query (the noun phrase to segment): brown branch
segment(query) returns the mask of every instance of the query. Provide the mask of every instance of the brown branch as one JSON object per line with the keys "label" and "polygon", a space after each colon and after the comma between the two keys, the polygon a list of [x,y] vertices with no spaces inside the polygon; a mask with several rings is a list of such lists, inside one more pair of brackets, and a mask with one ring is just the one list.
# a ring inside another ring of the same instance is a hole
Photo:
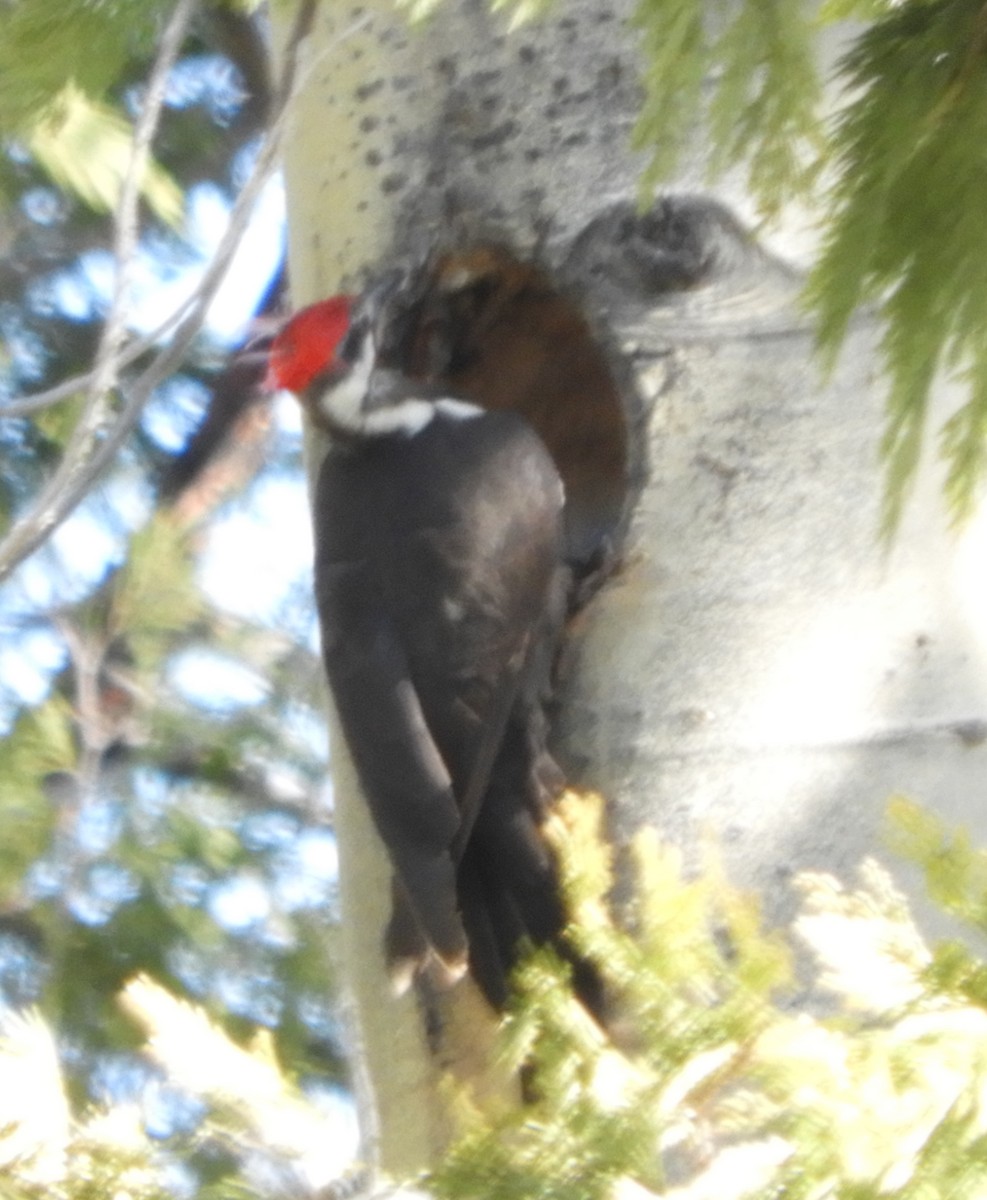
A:
{"label": "brown branch", "polygon": [[[268,399],[261,387],[267,356],[263,342],[257,343],[254,332],[259,321],[273,322],[283,303],[287,284],[285,263],[283,259],[255,308],[251,330],[237,351],[233,352],[222,370],[210,379],[211,395],[202,419],[181,450],[171,457],[160,473],[158,488],[159,502],[186,508],[190,505],[199,514],[213,506],[211,502],[195,498],[192,494],[203,488],[206,493],[215,493],[216,487],[206,478],[215,476],[222,460],[233,455],[240,459],[243,439],[253,434],[262,437],[261,426],[250,412]],[[258,446],[246,458],[259,460],[260,450]],[[240,472],[233,472],[237,481],[230,486],[241,487]],[[230,493],[225,483],[220,492],[224,496]]]}

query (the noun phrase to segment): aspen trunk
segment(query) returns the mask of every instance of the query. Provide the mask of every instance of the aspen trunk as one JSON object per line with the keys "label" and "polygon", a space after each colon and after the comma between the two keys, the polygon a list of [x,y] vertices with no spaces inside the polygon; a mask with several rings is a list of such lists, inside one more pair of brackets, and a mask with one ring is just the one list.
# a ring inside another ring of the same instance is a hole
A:
{"label": "aspen trunk", "polygon": [[[419,259],[454,230],[508,236],[514,248],[552,266],[583,301],[627,379],[634,433],[635,491],[621,570],[592,603],[571,653],[559,739],[573,779],[603,791],[619,835],[647,822],[688,846],[705,827],[717,832],[736,879],[765,888],[775,911],[784,911],[788,874],[802,866],[849,870],[864,853],[879,851],[882,811],[890,793],[904,790],[955,820],[968,821],[987,774],[987,527],[981,520],[956,539],[946,532],[934,470],[924,471],[894,552],[885,558],[876,541],[882,401],[873,358],[874,330],[860,321],[833,377],[823,381],[812,359],[812,335],[796,306],[798,274],[762,252],[715,207],[675,205],[648,224],[590,223],[636,195],[640,164],[628,147],[639,100],[637,55],[625,0],[565,0],[545,20],[510,32],[476,0],[449,0],[426,26],[411,30],[384,0],[354,6],[322,5],[305,51],[308,79],[293,118],[286,159],[293,301],[297,306],[359,281],[364,269]],[[343,942],[366,1078],[365,1115],[377,1163],[396,1174],[427,1165],[448,1137],[448,1117],[435,1083],[445,1066],[501,1094],[512,1094],[486,1063],[491,1021],[465,985],[440,1002],[427,1029],[418,1001],[390,999],[380,948],[388,907],[387,867],[338,735],[332,739],[344,919]],[[670,192],[696,192],[702,163],[699,153]],[[728,185],[718,195],[740,213],[748,201]]]}

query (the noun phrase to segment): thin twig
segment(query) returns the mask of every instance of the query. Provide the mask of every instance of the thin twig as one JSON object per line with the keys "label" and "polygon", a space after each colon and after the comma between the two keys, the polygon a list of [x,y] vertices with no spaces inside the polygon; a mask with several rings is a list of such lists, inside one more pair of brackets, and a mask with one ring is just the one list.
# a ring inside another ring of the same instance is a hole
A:
{"label": "thin twig", "polygon": [[[172,340],[126,390],[126,402],[108,430],[99,429],[100,437],[90,439],[88,456],[64,471],[62,462],[31,510],[15,526],[0,545],[0,582],[8,576],[26,557],[39,547],[78,505],[127,439],[153,390],[176,370],[201,326],[203,316],[218,289],[245,231],[260,193],[276,167],[291,104],[302,82],[297,75],[298,47],[310,25],[315,6],[312,0],[306,0],[300,10],[288,46],[289,54],[279,88],[272,123],[262,143],[253,168],[231,212],[228,226],[195,292],[165,323],[169,326],[178,323]],[[365,26],[370,18],[362,17],[344,30],[332,44],[331,50]],[[135,346],[119,352],[114,361],[117,371],[130,353],[137,357]],[[31,397],[35,403],[44,397]],[[88,379],[93,388],[93,374]]]}
{"label": "thin twig", "polygon": [[13,527],[0,549],[0,580],[49,535],[82,497],[77,484],[85,476],[107,426],[113,421],[113,393],[119,374],[118,353],[125,329],[125,305],[138,233],[138,202],[151,146],[163,105],[168,75],[178,55],[197,0],[178,0],[164,31],[148,83],[143,107],[136,123],[130,157],[115,212],[113,254],[117,266],[113,296],[96,355],[85,406],[66,447],[58,468],[42,489],[30,512]]}
{"label": "thin twig", "polygon": [[[45,391],[5,403],[0,406],[0,419],[29,417],[43,410],[89,389],[93,378],[93,371],[89,370],[69,378]],[[131,340],[128,344],[121,346],[117,356],[117,366],[121,371],[152,350],[175,328],[193,304],[195,297],[194,293],[184,299],[168,317],[151,332]]]}
{"label": "thin twig", "polygon": [[[275,167],[277,143],[280,139],[280,126],[276,126],[271,139],[266,139],[253,170],[232,211],[229,226],[171,341],[132,384],[124,389],[126,400],[123,408],[80,469],[59,483],[60,490],[50,499],[44,495],[31,512],[18,523],[0,546],[0,581],[6,578],[19,563],[42,544],[86,495],[96,480],[113,459],[132,431],[153,391],[180,366],[189,347],[199,332],[204,312],[218,289],[250,219],[259,193]],[[51,490],[61,472],[57,472],[46,492]]]}
{"label": "thin twig", "polygon": [[[162,35],[135,126],[128,168],[123,181],[114,221],[115,229],[113,256],[116,267],[110,308],[97,349],[89,390],[88,403],[95,404],[103,403],[117,382],[118,354],[124,336],[126,309],[139,233],[139,198],[150,155],[150,149],[160,121],[169,75],[177,59],[198,0],[178,0]],[[94,422],[95,430],[104,422]]]}
{"label": "thin twig", "polygon": [[[0,404],[0,419],[29,417],[88,389],[93,379],[93,370],[72,377],[42,392]],[[287,109],[287,99],[297,92],[297,47],[310,30],[316,7],[316,0],[306,0],[301,8],[286,46],[284,74],[272,99],[272,108],[276,117]],[[118,368],[122,369],[131,365],[151,350],[178,325],[195,302],[197,293],[193,291],[165,320],[149,333],[133,339],[129,344],[120,347],[117,357]],[[365,18],[356,22],[341,34],[339,41],[347,39],[366,25],[370,18]],[[327,53],[335,48],[335,42],[327,49]]]}

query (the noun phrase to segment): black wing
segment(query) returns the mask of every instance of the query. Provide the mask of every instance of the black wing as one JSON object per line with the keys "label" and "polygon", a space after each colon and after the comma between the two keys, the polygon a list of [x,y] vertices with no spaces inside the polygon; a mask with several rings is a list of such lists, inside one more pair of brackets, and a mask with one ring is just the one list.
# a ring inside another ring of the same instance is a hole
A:
{"label": "black wing", "polygon": [[459,825],[459,813],[447,769],[429,733],[410,674],[406,655],[369,560],[322,563],[317,576],[317,599],[322,621],[323,653],[342,728],[376,824],[425,938],[445,962],[453,967],[465,961],[466,941],[456,899],[455,868],[448,850]]}
{"label": "black wing", "polygon": [[[561,621],[561,484],[544,447],[523,422],[505,413],[461,420],[437,418],[415,437],[381,439],[329,455],[320,474],[317,502],[317,590],[327,668],[340,717],[366,796],[397,873],[396,899],[407,898],[422,933],[447,965],[464,953],[466,921],[474,964],[493,936],[500,961],[524,932],[539,940],[558,932],[562,921],[554,868],[538,830],[545,799],[545,771],[543,692]],[[391,940],[410,945],[409,922],[396,920]]]}

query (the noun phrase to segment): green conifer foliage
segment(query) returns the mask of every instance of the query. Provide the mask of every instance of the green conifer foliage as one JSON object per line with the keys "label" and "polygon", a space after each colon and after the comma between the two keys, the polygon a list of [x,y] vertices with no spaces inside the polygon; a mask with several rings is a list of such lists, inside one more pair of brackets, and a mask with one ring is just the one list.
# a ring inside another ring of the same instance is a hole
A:
{"label": "green conifer foliage", "polygon": [[[977,0],[955,0],[825,4],[815,13],[797,0],[746,0],[724,12],[699,0],[641,0],[636,16],[643,38],[645,100],[636,130],[636,143],[652,156],[641,187],[645,202],[674,171],[697,133],[709,147],[710,175],[740,165],[765,218],[775,217],[788,200],[803,198],[822,216],[823,248],[806,290],[806,304],[818,322],[818,341],[826,362],[835,359],[854,314],[865,308],[876,312],[882,328],[881,349],[889,380],[888,413],[882,450],[887,469],[882,533],[895,531],[924,445],[930,388],[939,375],[960,380],[968,400],[939,432],[939,451],[947,465],[945,497],[954,521],[969,518],[987,473],[987,272],[980,245],[987,192],[987,81],[983,69],[985,18]],[[837,109],[825,114],[816,60],[824,26],[849,18],[867,22],[837,66],[833,82]]]}
{"label": "green conifer foliage", "polygon": [[[987,991],[983,963],[959,941],[929,950],[883,867],[866,862],[853,889],[826,875],[805,874],[797,882],[803,904],[791,932],[763,931],[754,899],[731,889],[714,863],[694,878],[683,878],[679,854],[645,832],[633,847],[635,883],[619,924],[609,917],[598,809],[592,801],[572,799],[560,843],[580,917],[570,934],[583,953],[592,955],[613,993],[611,1034],[604,1035],[571,998],[564,964],[544,952],[533,955],[518,975],[519,997],[505,1029],[504,1052],[526,1075],[527,1106],[508,1113],[485,1112],[463,1097],[462,1137],[428,1182],[428,1189],[447,1199],[553,1197],[701,1200],[835,1197],[912,1199],[983,1196],[987,1187]],[[940,890],[954,908],[983,918],[987,859],[918,808],[898,802],[894,819],[901,839],[928,868],[944,857],[960,865]],[[794,950],[809,958],[813,1004],[804,1006],[805,984],[792,969]]]}
{"label": "green conifer foliage", "polygon": [[776,215],[786,200],[804,193],[813,181],[816,168],[815,153],[821,133],[818,122],[819,81],[814,58],[814,28],[805,5],[786,0],[747,0],[725,12],[698,0],[640,0],[635,19],[643,38],[645,99],[635,132],[635,143],[652,156],[642,180],[642,192],[646,199],[678,163],[700,123],[709,142],[711,176],[738,162],[746,166],[750,187],[767,215]]}
{"label": "green conifer foliage", "polygon": [[922,444],[930,385],[940,370],[963,380],[968,401],[941,431],[940,449],[948,464],[946,494],[955,520],[969,517],[987,466],[987,340],[987,265],[976,247],[987,197],[987,161],[982,150],[987,129],[987,79],[982,68],[985,34],[983,7],[967,0],[945,0],[939,3],[911,3],[891,8],[861,35],[840,66],[851,99],[837,117],[830,154],[837,168],[830,196],[831,222],[807,298],[819,321],[819,341],[829,357],[838,349],[853,312],[862,304],[875,305],[884,325],[882,347],[890,378],[884,453],[888,469],[884,517],[885,533],[895,529]]}

